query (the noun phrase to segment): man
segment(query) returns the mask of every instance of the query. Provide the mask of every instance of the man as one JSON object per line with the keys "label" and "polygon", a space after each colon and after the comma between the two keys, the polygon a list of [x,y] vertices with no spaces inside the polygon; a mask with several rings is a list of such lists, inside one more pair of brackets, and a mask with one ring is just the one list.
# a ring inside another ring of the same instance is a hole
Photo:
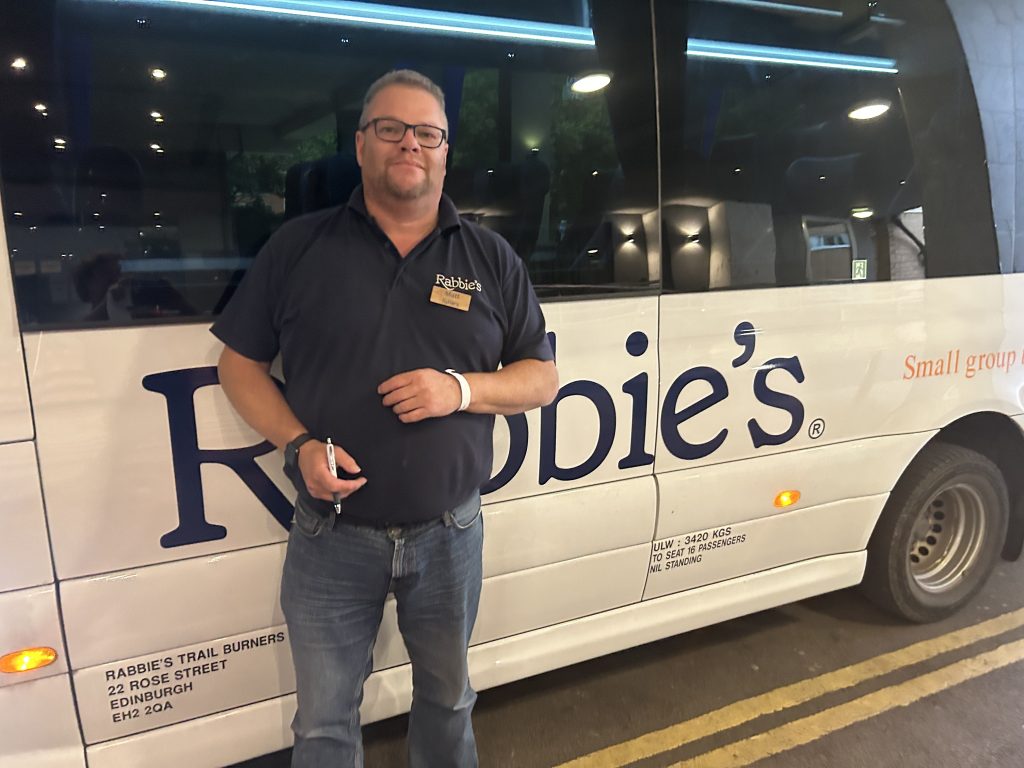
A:
{"label": "man", "polygon": [[[354,145],[363,180],[345,206],[296,218],[274,233],[212,331],[226,344],[219,363],[220,383],[242,418],[284,452],[299,493],[284,566],[282,597],[296,672],[298,705],[292,766],[362,766],[359,708],[386,595],[395,593],[400,628],[413,665],[413,697],[408,736],[409,763],[413,768],[478,764],[470,716],[476,696],[468,680],[467,648],[476,615],[481,582],[482,523],[479,489],[491,473],[493,414],[512,414],[551,402],[559,386],[542,314],[520,259],[500,237],[461,218],[442,190],[448,146],[443,94],[433,82],[417,73],[402,69],[385,75],[368,89]],[[286,385],[283,396],[269,374],[270,363],[280,351]],[[330,473],[326,439],[332,438],[341,480]]]}

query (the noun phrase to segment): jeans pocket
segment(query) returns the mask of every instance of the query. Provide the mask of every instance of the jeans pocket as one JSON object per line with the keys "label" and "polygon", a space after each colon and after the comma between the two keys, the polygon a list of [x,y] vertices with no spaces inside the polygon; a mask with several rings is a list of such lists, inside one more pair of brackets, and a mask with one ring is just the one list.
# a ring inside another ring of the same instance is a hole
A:
{"label": "jeans pocket", "polygon": [[307,508],[300,496],[296,502],[293,521],[296,528],[303,534],[309,537],[317,537],[324,529],[326,525],[326,519],[314,511]]}
{"label": "jeans pocket", "polygon": [[451,525],[458,530],[466,530],[472,527],[480,517],[482,513],[482,508],[478,499],[475,505],[465,505],[452,511],[450,515]]}

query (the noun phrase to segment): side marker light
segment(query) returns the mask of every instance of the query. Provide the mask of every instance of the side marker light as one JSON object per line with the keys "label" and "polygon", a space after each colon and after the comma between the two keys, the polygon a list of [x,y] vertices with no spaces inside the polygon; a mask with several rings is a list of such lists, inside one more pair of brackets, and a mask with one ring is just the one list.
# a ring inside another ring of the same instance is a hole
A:
{"label": "side marker light", "polygon": [[35,647],[13,652],[0,657],[0,673],[12,673],[27,672],[47,666],[55,662],[57,658],[57,652],[53,648],[45,647]]}
{"label": "side marker light", "polygon": [[778,508],[785,508],[796,504],[801,499],[801,493],[797,490],[788,490],[779,493],[774,500],[774,506]]}

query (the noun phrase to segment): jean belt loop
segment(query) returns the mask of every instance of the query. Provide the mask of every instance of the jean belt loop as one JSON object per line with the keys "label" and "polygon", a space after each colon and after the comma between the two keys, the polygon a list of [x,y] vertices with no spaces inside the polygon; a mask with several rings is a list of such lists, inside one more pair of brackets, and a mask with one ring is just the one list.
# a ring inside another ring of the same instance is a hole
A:
{"label": "jean belt loop", "polygon": [[454,518],[451,511],[447,510],[443,513],[442,518],[443,523],[446,528],[451,527],[454,523]]}

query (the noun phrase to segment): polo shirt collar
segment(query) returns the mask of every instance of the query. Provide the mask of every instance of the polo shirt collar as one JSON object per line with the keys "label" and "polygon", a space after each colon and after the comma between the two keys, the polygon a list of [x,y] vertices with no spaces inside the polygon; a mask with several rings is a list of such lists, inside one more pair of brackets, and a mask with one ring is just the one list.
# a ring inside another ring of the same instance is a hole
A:
{"label": "polo shirt collar", "polygon": [[[460,228],[461,222],[458,211],[453,202],[446,194],[442,193],[440,200],[438,214],[438,228],[442,233],[454,228]],[[348,207],[357,211],[369,221],[374,221],[366,209],[362,183],[353,190],[348,202]]]}

